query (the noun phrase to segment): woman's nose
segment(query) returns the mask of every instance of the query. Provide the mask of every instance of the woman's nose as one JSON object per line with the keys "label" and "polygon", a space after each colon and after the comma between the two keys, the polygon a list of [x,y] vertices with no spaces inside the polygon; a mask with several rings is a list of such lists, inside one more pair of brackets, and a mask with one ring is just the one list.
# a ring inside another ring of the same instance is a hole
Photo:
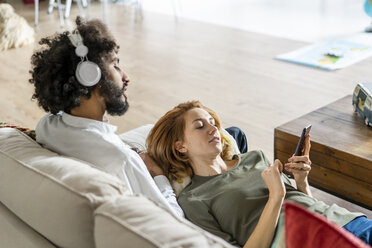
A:
{"label": "woman's nose", "polygon": [[211,134],[213,134],[218,130],[217,126],[210,124],[209,123],[210,127],[209,133]]}

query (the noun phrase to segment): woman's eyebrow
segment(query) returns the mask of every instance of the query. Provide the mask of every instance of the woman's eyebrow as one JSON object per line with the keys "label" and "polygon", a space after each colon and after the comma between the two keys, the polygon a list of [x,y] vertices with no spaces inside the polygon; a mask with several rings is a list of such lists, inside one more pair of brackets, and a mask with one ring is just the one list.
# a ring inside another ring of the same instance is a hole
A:
{"label": "woman's eyebrow", "polygon": [[191,122],[193,123],[197,121],[202,121],[202,118],[198,118],[194,120]]}

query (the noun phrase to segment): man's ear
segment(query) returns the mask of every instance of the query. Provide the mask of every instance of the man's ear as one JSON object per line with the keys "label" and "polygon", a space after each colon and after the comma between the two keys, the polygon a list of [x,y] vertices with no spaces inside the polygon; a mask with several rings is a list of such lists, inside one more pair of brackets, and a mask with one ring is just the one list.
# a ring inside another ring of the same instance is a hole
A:
{"label": "man's ear", "polygon": [[187,151],[187,149],[184,145],[183,147],[183,143],[180,141],[176,141],[175,145],[175,149],[181,153],[186,153]]}

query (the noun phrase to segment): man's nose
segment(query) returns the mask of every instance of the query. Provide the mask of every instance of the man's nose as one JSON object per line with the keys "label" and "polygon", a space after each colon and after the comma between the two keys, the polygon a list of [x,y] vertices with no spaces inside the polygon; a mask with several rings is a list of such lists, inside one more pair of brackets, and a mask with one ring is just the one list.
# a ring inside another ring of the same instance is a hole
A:
{"label": "man's nose", "polygon": [[123,72],[122,81],[125,83],[129,83],[130,81],[129,77]]}

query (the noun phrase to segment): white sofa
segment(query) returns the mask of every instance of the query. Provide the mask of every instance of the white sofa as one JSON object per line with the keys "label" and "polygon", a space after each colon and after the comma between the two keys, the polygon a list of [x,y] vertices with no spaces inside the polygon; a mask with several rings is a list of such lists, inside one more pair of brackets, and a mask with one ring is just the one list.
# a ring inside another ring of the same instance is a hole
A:
{"label": "white sofa", "polygon": [[[106,248],[126,247],[231,247],[225,241],[201,229],[184,219],[179,218],[146,197],[138,195],[129,195],[125,185],[117,178],[98,169],[94,165],[72,158],[61,156],[43,148],[27,135],[13,128],[0,128],[0,247],[13,248],[23,247],[32,248],[54,247],[79,248],[89,247]],[[123,134],[123,139],[128,138],[128,143],[135,143],[135,139],[130,140],[130,135]]]}

